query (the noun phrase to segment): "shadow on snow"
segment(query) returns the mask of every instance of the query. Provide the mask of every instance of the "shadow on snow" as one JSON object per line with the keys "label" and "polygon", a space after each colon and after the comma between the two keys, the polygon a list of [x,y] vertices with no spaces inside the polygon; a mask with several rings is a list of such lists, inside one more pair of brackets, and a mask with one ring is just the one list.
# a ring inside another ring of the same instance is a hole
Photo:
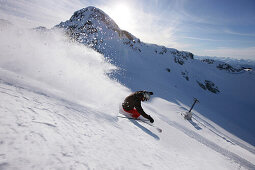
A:
{"label": "shadow on snow", "polygon": [[129,119],[132,123],[138,127],[146,133],[151,136],[157,140],[161,140],[160,139],[155,133],[151,132],[151,131],[140,124],[135,120]]}

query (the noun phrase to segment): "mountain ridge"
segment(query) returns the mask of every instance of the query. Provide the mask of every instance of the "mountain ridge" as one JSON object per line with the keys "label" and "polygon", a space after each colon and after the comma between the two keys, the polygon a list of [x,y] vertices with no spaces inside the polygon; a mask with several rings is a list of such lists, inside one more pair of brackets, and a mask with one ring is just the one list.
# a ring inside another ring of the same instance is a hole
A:
{"label": "mountain ridge", "polygon": [[[106,51],[112,47],[107,46],[107,43],[111,44],[112,42],[105,41],[108,39],[112,39],[118,43],[121,43],[134,50],[141,53],[142,51],[142,47],[146,47],[150,46],[151,49],[153,49],[154,53],[160,55],[168,55],[173,58],[175,63],[182,65],[189,59],[194,59],[194,54],[190,53],[192,52],[181,51],[172,48],[168,48],[164,46],[160,46],[155,44],[149,44],[141,42],[141,40],[137,38],[127,31],[121,30],[118,26],[108,15],[98,8],[91,6],[74,12],[70,19],[55,26],[54,28],[59,28],[64,29],[68,36],[69,36],[75,41],[79,42],[88,46],[103,54],[107,57],[111,57],[112,58],[114,54],[110,54]],[[245,67],[235,66],[235,67],[223,62],[216,61],[208,59],[201,60],[201,61],[208,64],[212,64],[220,70],[224,70],[228,72],[237,73],[244,72]],[[206,89],[213,93],[217,93],[220,92],[215,84],[209,80],[204,80],[202,84],[198,79],[197,83],[202,89]],[[186,80],[190,80],[187,75],[187,71],[183,71],[181,73]],[[169,68],[165,68],[167,71],[172,70]],[[106,27],[101,23],[103,22],[106,26]],[[216,65],[213,63],[217,63]],[[208,88],[205,87],[208,86]]]}
{"label": "mountain ridge", "polygon": [[[104,49],[103,44],[103,40],[109,38],[116,38],[113,33],[105,37],[103,36],[95,35],[102,30],[104,29],[99,26],[102,24],[93,24],[91,20],[97,21],[99,20],[106,24],[108,29],[110,29],[116,33],[118,33],[119,39],[126,39],[130,40],[121,42],[132,48],[141,52],[141,50],[136,43],[140,44],[147,45],[155,46],[154,52],[162,55],[168,51],[169,51],[174,55],[180,56],[181,55],[183,59],[177,57],[175,60],[178,63],[182,65],[187,57],[194,60],[194,55],[190,52],[185,51],[181,51],[172,48],[168,48],[164,46],[153,44],[144,43],[138,38],[133,35],[129,32],[125,30],[121,30],[117,24],[104,12],[100,9],[92,6],[90,6],[74,12],[70,19],[55,26],[58,28],[62,28],[66,29],[69,36],[76,40],[76,41],[92,47],[97,51],[104,54],[105,52],[101,49]],[[238,72],[243,71],[244,68],[240,67],[234,68],[226,63],[225,62],[218,66],[219,69],[224,69],[230,72]],[[84,41],[84,39],[92,39],[88,34],[94,34],[93,39],[95,41]],[[101,33],[105,35],[105,32]],[[226,67],[222,66],[225,65]]]}

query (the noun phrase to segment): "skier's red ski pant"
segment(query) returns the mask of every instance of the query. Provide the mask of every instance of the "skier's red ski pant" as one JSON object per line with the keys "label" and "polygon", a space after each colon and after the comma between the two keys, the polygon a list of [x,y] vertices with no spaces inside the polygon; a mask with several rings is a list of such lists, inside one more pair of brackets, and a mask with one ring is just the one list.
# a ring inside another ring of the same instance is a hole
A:
{"label": "skier's red ski pant", "polygon": [[130,111],[124,110],[124,111],[130,114],[132,117],[137,119],[140,115],[140,114],[135,108],[131,110],[128,110]]}

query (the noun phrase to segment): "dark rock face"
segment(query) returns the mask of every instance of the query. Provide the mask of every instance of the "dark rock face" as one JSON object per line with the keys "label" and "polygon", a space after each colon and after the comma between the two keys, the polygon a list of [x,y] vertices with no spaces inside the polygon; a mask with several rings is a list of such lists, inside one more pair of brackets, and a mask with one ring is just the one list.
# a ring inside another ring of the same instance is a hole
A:
{"label": "dark rock face", "polygon": [[216,67],[221,70],[225,70],[229,72],[239,72],[243,70],[244,69],[239,68],[235,68],[232,66],[226,63],[222,63],[224,64],[220,64]]}
{"label": "dark rock face", "polygon": [[189,52],[181,51],[175,50],[177,51],[172,51],[171,53],[175,56],[174,59],[175,63],[177,63],[181,65],[185,64],[185,60],[186,61],[189,59],[194,59],[194,55],[193,54]]}
{"label": "dark rock face", "polygon": [[202,83],[198,81],[197,80],[198,85],[203,89],[206,90],[207,89],[205,85]]}
{"label": "dark rock face", "polygon": [[230,64],[220,61],[221,62],[217,61],[216,61],[212,59],[205,59],[201,60],[202,62],[213,65],[213,63],[216,67],[217,68],[220,70],[224,70],[230,73],[240,72],[244,70],[244,68],[242,67],[235,66],[231,66]]}
{"label": "dark rock face", "polygon": [[185,70],[186,71],[181,73],[184,78],[188,81],[189,81],[188,72]]}
{"label": "dark rock face", "polygon": [[167,48],[163,46],[161,51],[158,53],[162,55],[165,53],[167,53]]}
{"label": "dark rock face", "polygon": [[206,80],[205,79],[204,84],[198,81],[197,82],[200,87],[205,90],[207,90],[211,92],[216,94],[221,92],[219,90],[218,88],[212,81]]}
{"label": "dark rock face", "polygon": [[205,80],[205,85],[208,90],[213,93],[217,93],[221,92],[219,91],[217,86],[214,86],[216,85],[212,82],[208,80]]}
{"label": "dark rock face", "polygon": [[171,72],[171,69],[170,68],[166,68],[167,73],[168,72]]}
{"label": "dark rock face", "polygon": [[201,61],[206,63],[210,64],[213,64],[215,61],[212,59],[205,59]]}

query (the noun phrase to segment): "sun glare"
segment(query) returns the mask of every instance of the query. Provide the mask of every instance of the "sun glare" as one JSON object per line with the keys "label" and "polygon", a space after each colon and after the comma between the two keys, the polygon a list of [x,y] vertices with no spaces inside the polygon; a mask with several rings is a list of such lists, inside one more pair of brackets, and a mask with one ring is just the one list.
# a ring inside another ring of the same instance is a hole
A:
{"label": "sun glare", "polygon": [[116,23],[120,28],[126,30],[130,30],[132,25],[131,23],[132,21],[132,14],[130,8],[129,9],[128,5],[124,4],[119,4],[115,5],[109,12],[109,15]]}

